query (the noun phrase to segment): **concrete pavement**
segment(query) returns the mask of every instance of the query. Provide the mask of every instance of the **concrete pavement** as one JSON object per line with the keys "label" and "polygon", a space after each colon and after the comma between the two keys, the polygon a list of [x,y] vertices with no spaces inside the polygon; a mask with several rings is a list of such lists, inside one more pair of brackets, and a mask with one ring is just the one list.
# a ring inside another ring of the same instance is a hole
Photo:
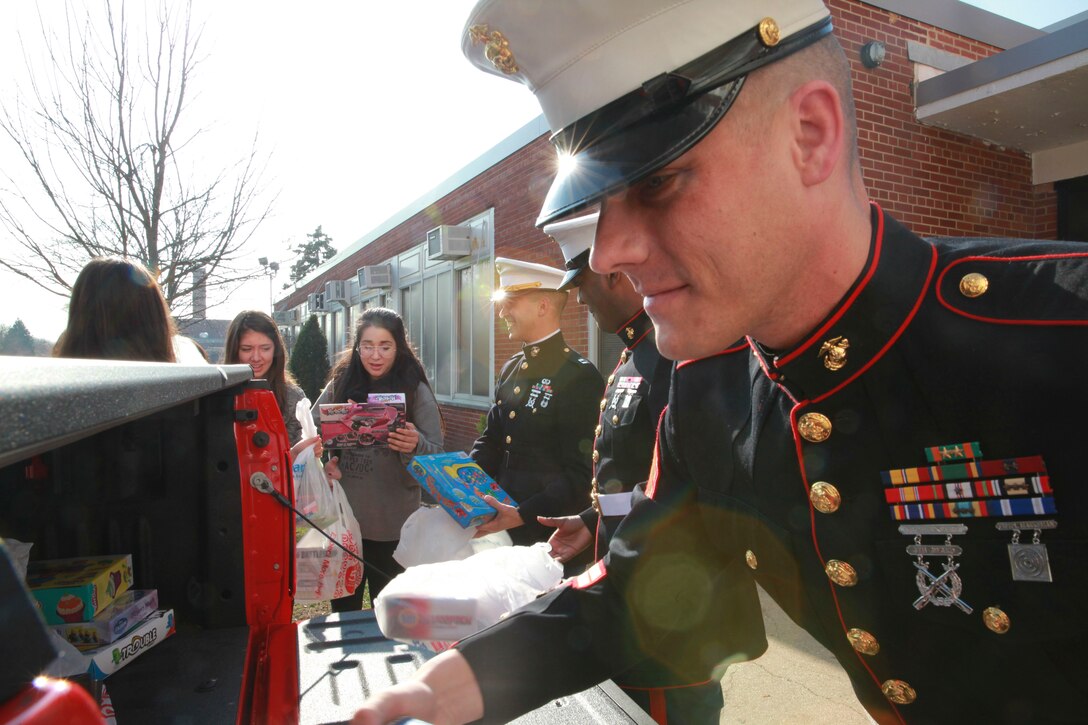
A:
{"label": "concrete pavement", "polygon": [[725,705],[720,723],[724,725],[788,725],[793,723],[807,725],[870,725],[874,723],[857,700],[844,672],[829,652],[806,632],[793,623],[765,592],[759,590],[769,642],[768,651],[757,660],[731,666],[722,681]]}

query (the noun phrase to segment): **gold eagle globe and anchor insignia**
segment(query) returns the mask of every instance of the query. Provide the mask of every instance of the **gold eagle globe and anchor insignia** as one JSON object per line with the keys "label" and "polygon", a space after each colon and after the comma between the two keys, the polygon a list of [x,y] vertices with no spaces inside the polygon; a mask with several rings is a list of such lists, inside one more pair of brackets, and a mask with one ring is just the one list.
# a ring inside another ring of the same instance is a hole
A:
{"label": "gold eagle globe and anchor insignia", "polygon": [[758,31],[761,42],[767,47],[772,47],[778,44],[781,38],[780,28],[774,18],[766,17],[759,22]]}
{"label": "gold eagle globe and anchor insignia", "polygon": [[509,47],[509,42],[499,30],[491,31],[486,23],[472,26],[469,31],[474,43],[484,43],[484,56],[495,68],[508,75],[517,73],[519,69],[513,54]]}
{"label": "gold eagle globe and anchor insignia", "polygon": [[818,355],[823,361],[825,367],[831,371],[837,371],[842,369],[847,363],[847,351],[850,346],[849,340],[841,335],[824,342],[819,350]]}

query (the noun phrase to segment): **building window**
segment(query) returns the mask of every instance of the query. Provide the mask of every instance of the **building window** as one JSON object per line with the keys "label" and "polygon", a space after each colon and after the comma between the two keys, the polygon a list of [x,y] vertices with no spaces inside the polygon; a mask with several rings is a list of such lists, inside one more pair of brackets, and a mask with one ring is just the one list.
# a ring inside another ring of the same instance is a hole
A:
{"label": "building window", "polygon": [[445,262],[431,263],[411,274],[399,274],[400,312],[408,328],[409,338],[416,347],[435,393],[439,399],[463,403],[470,402],[486,405],[490,397],[493,377],[492,342],[493,319],[490,299],[493,289],[491,211],[466,223],[474,227],[480,244],[470,257]]}

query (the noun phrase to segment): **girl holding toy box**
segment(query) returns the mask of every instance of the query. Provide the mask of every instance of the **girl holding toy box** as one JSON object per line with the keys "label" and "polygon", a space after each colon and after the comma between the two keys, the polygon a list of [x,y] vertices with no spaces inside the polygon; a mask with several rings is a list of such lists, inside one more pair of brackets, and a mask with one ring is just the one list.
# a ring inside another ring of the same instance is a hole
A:
{"label": "girl holding toy box", "polygon": [[[330,379],[313,408],[316,421],[321,404],[367,401],[370,394],[400,393],[405,395],[407,420],[404,426],[388,433],[388,447],[373,445],[343,449],[327,468],[339,466],[342,486],[361,528],[364,559],[364,581],[369,582],[371,602],[392,577],[404,570],[391,556],[399,541],[401,528],[408,517],[420,507],[421,486],[406,470],[413,456],[443,452],[442,420],[438,406],[422,365],[407,339],[404,321],[397,312],[384,308],[372,308],[363,311],[356,328],[352,346],[342,354],[330,373]],[[335,612],[358,610],[362,603],[363,589],[361,585],[354,595],[331,601]]]}

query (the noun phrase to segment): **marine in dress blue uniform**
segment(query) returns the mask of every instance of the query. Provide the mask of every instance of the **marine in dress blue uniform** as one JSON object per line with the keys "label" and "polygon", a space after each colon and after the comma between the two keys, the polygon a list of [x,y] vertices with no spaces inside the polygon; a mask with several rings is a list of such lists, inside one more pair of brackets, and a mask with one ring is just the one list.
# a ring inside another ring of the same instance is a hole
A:
{"label": "marine in dress blue uniform", "polygon": [[[748,618],[744,602],[760,583],[787,613],[836,656],[869,714],[882,723],[1082,722],[1086,708],[1088,507],[1084,412],[1088,390],[1076,377],[1088,362],[1088,255],[1082,245],[1005,239],[923,240],[867,202],[853,143],[848,66],[830,32],[830,14],[819,0],[563,3],[543,18],[516,1],[486,0],[471,14],[462,47],[480,68],[527,83],[541,102],[565,162],[544,203],[540,224],[603,203],[591,262],[604,273],[620,268],[644,289],[663,351],[699,351],[677,366],[649,480],[611,541],[608,557],[571,583],[463,642],[422,676],[433,693],[452,672],[464,693],[474,680],[479,692],[464,701],[463,713],[500,723],[553,698],[625,671],[647,650],[684,669],[696,661],[717,675],[733,658],[757,656],[766,645],[761,620]],[[737,306],[708,317],[711,306],[726,299]],[[726,349],[737,327],[753,336]],[[739,119],[725,118],[740,97]]]}
{"label": "marine in dress blue uniform", "polygon": [[[596,367],[567,344],[560,330],[556,313],[554,333],[542,340],[524,340],[524,348],[503,365],[495,388],[495,402],[488,414],[485,429],[469,454],[515,500],[523,525],[507,530],[515,544],[523,545],[546,540],[551,530],[538,523],[536,516],[557,516],[578,513],[588,505],[593,426],[597,418],[604,383]],[[565,295],[556,291],[564,273],[546,266],[512,260],[496,259],[500,275],[500,293],[521,294],[542,291]]]}
{"label": "marine in dress blue uniform", "polygon": [[[578,300],[589,307],[599,326],[612,330],[624,347],[606,381],[605,404],[594,432],[592,494],[593,506],[580,514],[582,524],[592,536],[593,561],[605,558],[611,537],[629,510],[634,488],[648,479],[659,420],[668,400],[672,362],[661,355],[656,346],[653,324],[643,308],[639,296],[622,275],[599,276],[588,268],[588,260],[598,217],[596,213],[547,225],[543,229],[559,244],[565,259],[566,274],[560,289],[578,289]],[[647,657],[646,661],[616,677],[616,683],[658,722],[678,724],[717,721],[723,703],[720,682],[702,677],[694,681]]]}

